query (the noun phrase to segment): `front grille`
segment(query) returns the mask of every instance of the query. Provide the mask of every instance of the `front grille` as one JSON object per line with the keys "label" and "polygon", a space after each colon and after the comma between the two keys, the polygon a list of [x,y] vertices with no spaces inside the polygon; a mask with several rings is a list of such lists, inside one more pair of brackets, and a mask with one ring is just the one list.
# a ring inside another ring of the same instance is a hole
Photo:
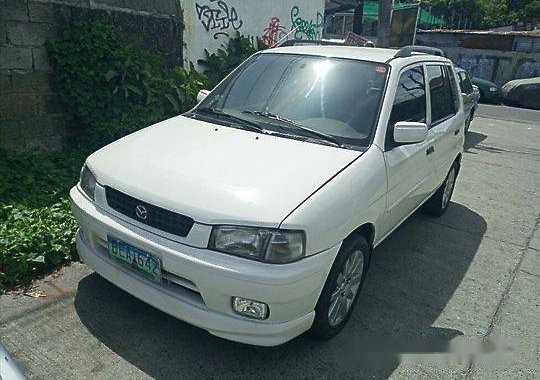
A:
{"label": "front grille", "polygon": [[[176,213],[157,206],[152,205],[123,193],[110,187],[106,187],[106,197],[108,205],[113,209],[139,222],[169,233],[183,237],[187,236],[194,223],[192,218]],[[144,207],[146,218],[143,218],[137,215],[137,207]]]}

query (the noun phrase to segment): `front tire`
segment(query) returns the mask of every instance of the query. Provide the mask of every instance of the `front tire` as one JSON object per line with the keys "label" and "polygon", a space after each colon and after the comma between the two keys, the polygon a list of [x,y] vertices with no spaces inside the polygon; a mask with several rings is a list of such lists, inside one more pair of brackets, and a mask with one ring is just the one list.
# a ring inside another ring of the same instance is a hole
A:
{"label": "front tire", "polygon": [[346,239],[342,245],[331,269],[316,306],[315,311],[315,319],[310,331],[311,334],[322,339],[328,339],[338,334],[345,326],[351,315],[361,290],[369,266],[371,255],[371,247],[365,238],[359,234]]}
{"label": "front tire", "polygon": [[443,215],[446,211],[450,203],[451,198],[453,193],[458,172],[458,166],[455,161],[450,169],[444,182],[425,204],[424,209],[427,213],[435,216],[439,216]]}

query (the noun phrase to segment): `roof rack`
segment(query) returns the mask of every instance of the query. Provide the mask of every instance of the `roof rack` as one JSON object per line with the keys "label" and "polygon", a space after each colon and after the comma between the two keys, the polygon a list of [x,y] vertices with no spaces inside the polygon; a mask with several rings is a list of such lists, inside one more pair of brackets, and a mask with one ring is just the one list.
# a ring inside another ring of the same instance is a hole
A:
{"label": "roof rack", "polygon": [[394,58],[400,58],[409,57],[413,55],[413,53],[419,53],[435,55],[443,57],[447,57],[444,51],[440,49],[426,46],[414,45],[410,45],[402,48],[395,54]]}
{"label": "roof rack", "polygon": [[290,39],[292,40],[287,40],[277,46],[282,47],[301,45],[324,45],[341,46],[345,46],[345,44],[341,42],[324,40],[310,40],[294,39]]}

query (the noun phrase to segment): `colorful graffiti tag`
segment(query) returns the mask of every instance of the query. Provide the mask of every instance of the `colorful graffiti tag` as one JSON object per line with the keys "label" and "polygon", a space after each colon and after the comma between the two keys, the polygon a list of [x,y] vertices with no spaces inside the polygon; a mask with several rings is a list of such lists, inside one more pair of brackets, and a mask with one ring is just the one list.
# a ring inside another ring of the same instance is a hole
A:
{"label": "colorful graffiti tag", "polygon": [[229,36],[227,29],[231,28],[236,31],[242,27],[243,22],[239,17],[235,7],[230,7],[222,0],[208,0],[215,6],[207,5],[202,5],[198,3],[195,4],[197,16],[207,32],[213,32],[214,39],[217,39],[220,35]]}
{"label": "colorful graffiti tag", "polygon": [[322,28],[324,24],[324,20],[323,15],[319,12],[317,12],[316,17],[316,21],[312,20],[308,20],[304,19],[299,16],[300,11],[298,6],[293,6],[291,9],[291,21],[292,23],[291,30],[294,30],[294,39],[307,39],[309,40],[320,39]]}
{"label": "colorful graffiti tag", "polygon": [[272,17],[269,22],[268,26],[264,29],[264,33],[261,39],[264,44],[269,47],[273,47],[281,39],[286,36],[286,28],[280,24],[280,19],[277,17]]}

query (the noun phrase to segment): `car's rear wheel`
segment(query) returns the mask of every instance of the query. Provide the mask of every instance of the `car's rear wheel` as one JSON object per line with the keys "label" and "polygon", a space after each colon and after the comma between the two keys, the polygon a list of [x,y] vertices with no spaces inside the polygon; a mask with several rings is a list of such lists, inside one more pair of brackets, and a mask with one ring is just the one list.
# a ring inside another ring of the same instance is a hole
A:
{"label": "car's rear wheel", "polygon": [[443,215],[446,211],[450,203],[451,197],[452,197],[458,172],[458,167],[457,163],[454,163],[449,171],[445,180],[439,188],[426,203],[423,210],[432,215],[439,216]]}
{"label": "car's rear wheel", "polygon": [[465,123],[465,133],[467,133],[469,131],[470,125],[473,119],[474,115],[474,111],[471,111],[471,112],[468,116]]}
{"label": "car's rear wheel", "polygon": [[310,331],[311,334],[323,339],[328,339],[334,336],[340,332],[346,324],[351,315],[357,300],[368,270],[371,256],[371,248],[364,236],[356,235],[345,240],[335,260],[322,291],[315,309],[315,319]]}

